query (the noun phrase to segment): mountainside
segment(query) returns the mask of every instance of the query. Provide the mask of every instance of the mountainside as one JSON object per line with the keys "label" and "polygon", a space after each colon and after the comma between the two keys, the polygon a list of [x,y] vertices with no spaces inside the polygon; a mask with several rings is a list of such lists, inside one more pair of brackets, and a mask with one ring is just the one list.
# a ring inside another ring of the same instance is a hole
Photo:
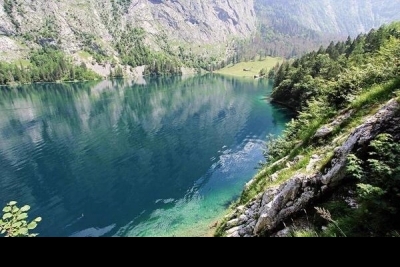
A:
{"label": "mountainside", "polygon": [[266,55],[290,57],[299,55],[317,48],[322,44],[327,45],[330,41],[344,39],[349,36],[354,37],[363,32],[365,33],[373,28],[377,28],[384,24],[392,22],[400,19],[400,0],[309,0],[305,1],[287,0],[254,0],[255,10],[259,23],[259,29],[257,33],[250,44],[243,49],[242,53],[248,58],[262,50]]}
{"label": "mountainside", "polygon": [[288,123],[283,135],[269,140],[266,147],[266,162],[256,176],[247,184],[232,214],[226,217],[217,231],[218,235],[239,237],[240,236],[399,236],[400,216],[400,144],[400,22],[395,22],[342,42],[332,43],[328,46],[309,53],[297,59],[284,62],[274,71],[274,90],[270,98],[297,111],[297,117]]}
{"label": "mountainside", "polygon": [[354,37],[361,33],[367,32],[371,29],[396,20],[400,20],[400,0],[310,0],[306,1],[286,0],[255,0],[255,8],[257,15],[263,22],[284,33],[290,33],[291,27],[285,27],[285,25],[296,25],[305,29],[313,31],[317,33],[330,34],[347,37],[348,35]]}
{"label": "mountainside", "polygon": [[[29,1],[19,0],[0,0],[0,60],[4,62],[17,62],[24,67],[29,66],[32,50],[48,47],[59,49],[71,56],[77,65],[84,63],[90,69],[103,76],[113,76],[117,70],[119,75],[137,75],[143,72],[158,74],[180,73],[182,65],[191,68],[213,70],[238,61],[254,59],[256,55],[265,56],[281,56],[290,57],[303,54],[333,39],[343,39],[349,35],[354,36],[359,33],[400,18],[400,0],[339,0],[310,0],[306,1],[284,0],[110,0],[48,0]],[[147,71],[143,68],[133,69],[144,65],[148,66]],[[125,67],[120,71],[116,66]]]}
{"label": "mountainside", "polygon": [[10,60],[15,59],[17,54],[27,54],[27,47],[34,47],[38,45],[51,44],[59,47],[69,54],[73,54],[84,50],[91,54],[100,54],[108,59],[119,58],[121,53],[116,46],[125,40],[126,36],[135,34],[134,29],[143,28],[144,34],[140,36],[143,40],[145,45],[156,51],[162,51],[176,53],[186,50],[208,57],[212,56],[224,57],[231,37],[245,38],[255,31],[256,23],[253,0],[231,0],[227,1],[205,0],[187,0],[183,1],[173,0],[78,0],[45,0],[34,1],[12,0],[0,0],[0,37],[1,59]]}

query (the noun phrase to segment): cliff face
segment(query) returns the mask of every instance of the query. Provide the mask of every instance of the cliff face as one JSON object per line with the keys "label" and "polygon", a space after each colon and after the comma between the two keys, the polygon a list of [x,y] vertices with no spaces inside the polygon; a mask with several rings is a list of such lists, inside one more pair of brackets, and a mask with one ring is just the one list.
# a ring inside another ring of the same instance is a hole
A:
{"label": "cliff face", "polygon": [[355,36],[363,32],[368,32],[371,28],[376,28],[384,24],[400,19],[400,0],[310,0],[306,1],[284,0],[280,1],[272,0],[255,0],[255,9],[258,17],[263,20],[265,24],[278,28],[278,31],[285,33],[290,32],[295,27],[301,27],[305,30],[313,30],[315,33],[344,36]]}
{"label": "cliff face", "polygon": [[[97,0],[0,0],[0,59],[8,62],[26,58],[30,48],[36,48],[48,44],[55,45],[74,57],[75,62],[93,62],[87,54],[81,52],[85,50],[90,52],[92,56],[101,54],[102,60],[95,60],[102,65],[107,62],[121,63],[121,56],[118,52],[117,46],[122,43],[124,47],[130,45],[133,34],[132,28],[142,27],[145,32],[140,38],[153,51],[160,51],[173,57],[183,54],[200,58],[216,64],[232,55],[237,47],[231,39],[250,39],[258,32],[262,32],[262,45],[258,47],[253,42],[245,50],[255,55],[260,50],[276,50],[278,56],[284,56],[298,46],[303,46],[303,50],[309,49],[311,43],[318,47],[322,41],[340,36],[355,35],[394,20],[400,19],[400,0],[341,0],[337,1],[329,0],[318,1],[272,0]],[[285,53],[281,48],[292,44]],[[92,69],[96,70],[103,68],[97,65]]]}
{"label": "cliff face", "polygon": [[[0,0],[0,36],[3,53],[14,52],[9,47],[16,47],[20,45],[20,50],[24,51],[24,45],[32,46],[36,44],[51,43],[58,44],[62,49],[71,54],[80,50],[82,46],[89,43],[109,55],[118,55],[113,47],[113,43],[118,41],[121,36],[125,34],[128,27],[143,27],[146,33],[146,43],[157,51],[167,44],[175,48],[179,45],[194,48],[205,47],[212,48],[215,44],[217,49],[209,49],[217,54],[226,46],[230,37],[247,38],[256,28],[256,21],[253,0],[226,0],[222,1],[206,0],[114,0],[40,0],[36,1],[12,0]],[[17,43],[13,43],[17,36],[19,38]]]}

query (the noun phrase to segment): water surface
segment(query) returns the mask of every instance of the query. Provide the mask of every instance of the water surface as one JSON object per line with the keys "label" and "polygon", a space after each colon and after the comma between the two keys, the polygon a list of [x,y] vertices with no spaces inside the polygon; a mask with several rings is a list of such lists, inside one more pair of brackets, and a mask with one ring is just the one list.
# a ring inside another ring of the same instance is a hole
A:
{"label": "water surface", "polygon": [[264,98],[271,93],[271,87],[267,80],[244,80],[228,77],[207,75],[199,77],[149,79],[138,81],[119,80],[84,83],[60,84],[38,84],[1,89],[0,95],[0,203],[3,207],[11,199],[31,206],[30,216],[41,216],[43,220],[36,229],[40,236],[203,236],[209,234],[209,227],[241,193],[244,185],[257,172],[256,168],[263,158],[264,143],[268,134],[280,134],[289,118],[289,114],[282,108],[270,104]]}

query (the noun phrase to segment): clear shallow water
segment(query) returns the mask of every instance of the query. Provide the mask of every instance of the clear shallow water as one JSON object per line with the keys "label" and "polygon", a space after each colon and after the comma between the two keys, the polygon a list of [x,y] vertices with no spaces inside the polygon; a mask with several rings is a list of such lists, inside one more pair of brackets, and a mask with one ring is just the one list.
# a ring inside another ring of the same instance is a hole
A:
{"label": "clear shallow water", "polygon": [[120,80],[69,84],[46,84],[22,86],[15,88],[2,88],[0,96],[0,203],[3,207],[11,199],[31,206],[30,216],[40,216],[44,219],[35,230],[42,236],[205,236],[210,232],[209,228],[224,212],[231,202],[239,196],[245,183],[257,172],[256,167],[263,158],[262,153],[267,134],[280,134],[290,117],[284,109],[270,104],[263,99],[272,91],[268,81],[258,80],[242,80],[228,77],[208,75],[203,77],[165,78],[137,81]]}

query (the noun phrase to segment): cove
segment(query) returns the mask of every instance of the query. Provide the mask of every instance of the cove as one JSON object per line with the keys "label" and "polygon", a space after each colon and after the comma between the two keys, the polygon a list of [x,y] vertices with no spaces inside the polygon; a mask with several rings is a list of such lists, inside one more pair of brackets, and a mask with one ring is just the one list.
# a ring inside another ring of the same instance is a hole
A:
{"label": "cove", "polygon": [[290,112],[265,100],[272,88],[268,80],[248,80],[209,74],[203,76],[154,78],[62,84],[34,84],[0,89],[0,203],[2,207],[11,200],[31,206],[30,217],[41,216],[43,220],[34,231],[40,236],[93,237],[106,236],[210,236],[210,227],[240,195],[244,185],[257,173],[258,164],[264,160],[263,153],[268,134],[280,135],[291,116]]}

